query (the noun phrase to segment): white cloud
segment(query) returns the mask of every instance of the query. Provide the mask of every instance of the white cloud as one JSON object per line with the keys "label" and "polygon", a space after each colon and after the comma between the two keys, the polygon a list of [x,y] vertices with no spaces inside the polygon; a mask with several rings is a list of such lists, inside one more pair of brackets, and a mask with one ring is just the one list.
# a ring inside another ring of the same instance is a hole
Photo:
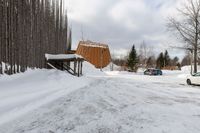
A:
{"label": "white cloud", "polygon": [[145,5],[143,0],[122,0],[117,2],[114,4],[109,13],[110,17],[116,21],[119,24],[123,25],[132,30],[134,30],[138,28],[140,21],[139,23],[138,19],[142,19],[142,15],[143,16],[147,13],[146,10],[147,7]]}
{"label": "white cloud", "polygon": [[68,15],[70,19],[74,21],[85,22],[90,22],[97,14],[99,10],[100,10],[103,3],[103,1],[99,0],[67,0],[67,5]]}
{"label": "white cloud", "polygon": [[68,14],[70,22],[73,27],[73,35],[75,46],[81,38],[80,32],[82,27],[83,28],[85,39],[109,43],[112,52],[115,48],[118,54],[125,53],[126,49],[130,48],[133,43],[137,43],[143,40],[145,40],[147,44],[156,46],[155,47],[159,50],[167,49],[167,42],[174,42],[173,38],[170,38],[166,30],[166,20],[169,15],[176,15],[176,7],[180,7],[180,3],[184,1],[182,0],[146,0],[105,0],[107,1],[99,0],[67,0],[68,8]]}

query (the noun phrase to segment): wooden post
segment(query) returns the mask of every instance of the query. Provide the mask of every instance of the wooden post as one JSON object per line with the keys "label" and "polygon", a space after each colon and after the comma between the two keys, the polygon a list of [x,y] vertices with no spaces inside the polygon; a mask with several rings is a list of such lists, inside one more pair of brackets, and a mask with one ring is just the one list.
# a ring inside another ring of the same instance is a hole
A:
{"label": "wooden post", "polygon": [[45,57],[45,69],[48,69],[48,61]]}
{"label": "wooden post", "polygon": [[78,78],[80,75],[80,60],[78,60]]}
{"label": "wooden post", "polygon": [[0,61],[0,74],[4,74],[3,73],[2,63]]}
{"label": "wooden post", "polygon": [[78,74],[76,73],[77,65],[77,61],[75,59],[74,64],[74,75]]}
{"label": "wooden post", "polygon": [[80,74],[83,75],[82,71],[83,65],[83,61],[81,61],[81,69]]}
{"label": "wooden post", "polygon": [[62,69],[61,67],[62,71],[64,71],[64,62],[62,60],[61,65]]}

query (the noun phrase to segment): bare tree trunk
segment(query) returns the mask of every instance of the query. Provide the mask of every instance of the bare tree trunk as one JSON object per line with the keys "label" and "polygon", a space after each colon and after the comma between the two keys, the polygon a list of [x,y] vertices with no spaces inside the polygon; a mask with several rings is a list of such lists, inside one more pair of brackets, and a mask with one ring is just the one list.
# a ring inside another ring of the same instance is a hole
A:
{"label": "bare tree trunk", "polygon": [[200,1],[198,0],[188,0],[188,3],[185,3],[185,5],[183,5],[183,9],[178,9],[178,10],[181,15],[183,19],[181,20],[171,17],[169,20],[168,27],[169,29],[175,31],[175,33],[178,33],[182,40],[182,41],[186,43],[185,49],[192,50],[194,53],[194,73],[198,72],[197,71],[198,53],[199,46],[200,32],[199,33],[200,28],[199,24],[200,20]]}
{"label": "bare tree trunk", "polygon": [[5,72],[8,74],[12,74],[18,72],[24,72],[28,67],[33,68],[43,68],[46,66],[44,57],[45,53],[60,54],[64,54],[67,49],[69,44],[68,41],[68,28],[66,12],[64,9],[64,5],[63,0],[0,0],[0,62],[0,74],[4,73],[4,71],[2,68],[2,62],[4,62],[6,67]]}
{"label": "bare tree trunk", "polygon": [[[2,23],[0,23],[0,74],[4,73],[3,72],[2,63],[3,58],[1,57],[3,57],[2,50],[3,49],[2,42],[3,42],[2,37]],[[0,0],[0,20],[3,21],[3,2],[4,1]]]}

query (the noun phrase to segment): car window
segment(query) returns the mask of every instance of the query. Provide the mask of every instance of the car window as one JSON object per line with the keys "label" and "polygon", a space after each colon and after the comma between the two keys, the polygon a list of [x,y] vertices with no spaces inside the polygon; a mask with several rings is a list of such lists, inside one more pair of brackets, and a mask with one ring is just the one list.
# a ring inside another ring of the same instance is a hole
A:
{"label": "car window", "polygon": [[195,76],[200,76],[200,73],[196,73]]}

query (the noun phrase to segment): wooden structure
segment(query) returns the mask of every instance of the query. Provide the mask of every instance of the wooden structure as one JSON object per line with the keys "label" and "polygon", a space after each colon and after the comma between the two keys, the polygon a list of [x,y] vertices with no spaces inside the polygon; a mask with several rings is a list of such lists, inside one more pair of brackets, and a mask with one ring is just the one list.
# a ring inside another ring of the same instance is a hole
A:
{"label": "wooden structure", "polygon": [[107,66],[111,61],[111,57],[108,45],[104,44],[97,43],[89,41],[80,41],[78,47],[76,51],[76,54],[81,55],[84,59],[92,64],[97,68],[101,68],[101,69]]}
{"label": "wooden structure", "polygon": [[76,50],[68,50],[67,49],[66,54],[76,54]]}
{"label": "wooden structure", "polygon": [[[82,75],[82,68],[84,59],[80,56],[75,54],[61,54],[55,55],[49,54],[45,54],[47,64],[47,68],[60,69],[58,70],[66,71],[75,76],[79,76],[78,77]],[[73,67],[71,67],[70,63],[73,63]]]}

